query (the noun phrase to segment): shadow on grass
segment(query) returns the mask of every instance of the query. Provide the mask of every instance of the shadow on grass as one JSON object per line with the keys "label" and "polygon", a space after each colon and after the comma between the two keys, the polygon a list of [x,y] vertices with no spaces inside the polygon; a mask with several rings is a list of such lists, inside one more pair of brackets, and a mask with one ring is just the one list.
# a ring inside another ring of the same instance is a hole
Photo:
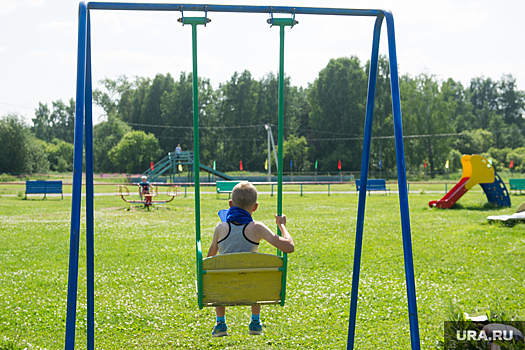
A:
{"label": "shadow on grass", "polygon": [[484,211],[490,211],[497,210],[508,209],[508,207],[502,207],[491,203],[485,202],[484,204],[470,205],[463,205],[459,203],[454,204],[450,209],[455,210],[465,210]]}
{"label": "shadow on grass", "polygon": [[504,227],[513,227],[517,225],[524,224],[524,222],[519,220],[505,220],[507,221],[499,220],[489,220],[487,224],[490,225],[498,225]]}

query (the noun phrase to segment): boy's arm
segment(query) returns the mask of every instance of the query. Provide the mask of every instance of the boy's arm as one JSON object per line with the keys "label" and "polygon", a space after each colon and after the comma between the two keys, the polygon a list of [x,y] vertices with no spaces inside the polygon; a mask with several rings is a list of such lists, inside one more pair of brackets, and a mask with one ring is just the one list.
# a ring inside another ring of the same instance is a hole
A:
{"label": "boy's arm", "polygon": [[263,239],[275,247],[286,253],[290,253],[294,252],[294,242],[285,225],[286,221],[286,216],[279,216],[275,215],[277,224],[281,232],[282,236],[279,236],[274,233],[265,225],[261,223],[258,223],[259,230],[261,239]]}
{"label": "boy's arm", "polygon": [[210,247],[208,251],[207,257],[213,256],[217,255],[218,251],[218,245],[219,227],[220,224],[216,226],[213,236],[212,242]]}

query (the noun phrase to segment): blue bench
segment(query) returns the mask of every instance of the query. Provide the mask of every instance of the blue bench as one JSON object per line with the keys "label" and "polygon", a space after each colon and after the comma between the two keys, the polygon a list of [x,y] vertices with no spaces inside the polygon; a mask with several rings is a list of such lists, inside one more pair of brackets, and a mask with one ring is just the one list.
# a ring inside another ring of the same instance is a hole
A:
{"label": "blue bench", "polygon": [[51,194],[56,194],[60,193],[63,199],[62,181],[47,181],[38,180],[34,181],[26,181],[25,197],[27,200],[27,194],[44,194],[44,200],[49,192]]}
{"label": "blue bench", "polygon": [[[389,193],[390,189],[386,187],[386,181],[383,179],[368,179],[367,182],[367,186],[365,190],[369,192],[369,196],[371,191],[384,191]],[[358,178],[358,180],[355,180],[356,184],[356,188],[359,193],[359,191],[361,186],[361,182]]]}

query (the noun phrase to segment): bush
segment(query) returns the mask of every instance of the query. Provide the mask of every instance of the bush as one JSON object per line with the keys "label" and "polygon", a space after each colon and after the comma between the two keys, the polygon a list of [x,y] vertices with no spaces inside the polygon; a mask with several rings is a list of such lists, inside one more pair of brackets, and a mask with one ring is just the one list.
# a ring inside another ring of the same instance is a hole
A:
{"label": "bush", "polygon": [[28,135],[27,127],[23,121],[22,117],[17,114],[8,114],[0,119],[0,140],[2,141],[2,145],[0,148],[0,173],[5,172],[16,172],[20,173],[26,171],[26,157],[28,152],[26,143]]}
{"label": "bush", "polygon": [[124,171],[128,173],[141,173],[149,168],[151,160],[152,161],[156,162],[162,153],[159,146],[158,141],[153,134],[147,134],[142,131],[133,131],[126,134],[119,143],[108,152],[108,156],[111,161],[120,171]]}
{"label": "bush", "polygon": [[73,158],[74,148],[73,144],[58,139],[54,139],[51,144],[47,144],[46,152],[47,152],[48,159],[51,165],[51,169],[55,171],[64,172],[73,170]]}
{"label": "bush", "polygon": [[498,149],[496,148],[490,148],[486,154],[485,157],[488,159],[492,158],[493,160],[493,164],[494,168],[498,171],[502,171],[504,168],[508,168],[509,163],[507,163],[507,154],[513,151],[509,148]]}
{"label": "bush", "polygon": [[32,174],[35,173],[47,173],[50,168],[50,163],[47,156],[46,149],[46,143],[43,141],[36,138],[31,134],[27,139],[26,145],[27,149],[26,162],[25,169],[24,171]]}
{"label": "bush", "polygon": [[448,156],[449,162],[449,172],[452,173],[462,170],[461,157],[464,155],[457,150],[454,149],[449,152],[449,158]]}

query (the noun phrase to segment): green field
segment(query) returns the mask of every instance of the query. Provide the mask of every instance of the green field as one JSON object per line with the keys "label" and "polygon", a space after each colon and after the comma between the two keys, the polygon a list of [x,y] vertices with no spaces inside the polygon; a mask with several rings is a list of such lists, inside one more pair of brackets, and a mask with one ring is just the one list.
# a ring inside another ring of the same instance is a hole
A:
{"label": "green field", "polygon": [[[179,197],[166,206],[150,212],[130,207],[119,198],[111,196],[96,197],[95,276],[96,327],[95,342],[97,349],[223,349],[342,349],[346,343],[357,206],[357,196],[353,194],[291,194],[284,197],[284,212],[288,218],[288,227],[295,240],[296,250],[290,257],[287,301],[285,307],[273,306],[263,307],[261,318],[266,327],[262,336],[248,336],[249,307],[227,309],[227,321],[231,336],[218,339],[210,338],[215,315],[212,309],[198,310],[195,292],[194,220],[193,197],[190,191],[187,198]],[[525,224],[510,227],[487,223],[486,215],[513,213],[512,208],[498,210],[486,205],[486,197],[480,192],[468,192],[452,210],[429,210],[427,201],[442,198],[442,193],[427,193],[433,189],[421,184],[419,192],[409,195],[420,328],[423,349],[435,349],[451,309],[462,310],[472,315],[483,315],[490,309],[504,311],[523,320],[525,313]],[[30,343],[32,348],[63,349],[65,328],[71,199],[21,200],[17,197],[2,195],[0,199],[0,349],[12,349],[4,344]],[[356,349],[406,349],[410,347],[398,198],[396,194],[385,195],[373,193],[367,200],[356,340]],[[217,211],[227,207],[227,196],[203,195],[202,206],[203,247],[206,253],[218,218]],[[77,323],[77,348],[84,349],[86,340],[85,236],[82,235]],[[273,227],[276,198],[261,194],[255,218]],[[525,197],[512,196],[514,209]],[[274,252],[267,244],[261,244],[261,252]],[[353,186],[345,185],[340,190],[354,190]],[[311,191],[325,190],[319,186],[307,189]]]}

